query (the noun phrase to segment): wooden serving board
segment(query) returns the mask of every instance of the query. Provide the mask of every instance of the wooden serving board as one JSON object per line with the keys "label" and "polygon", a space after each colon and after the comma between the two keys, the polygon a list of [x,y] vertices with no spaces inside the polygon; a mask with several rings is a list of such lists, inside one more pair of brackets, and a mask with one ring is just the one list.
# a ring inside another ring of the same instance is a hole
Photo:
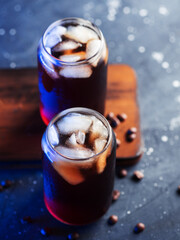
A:
{"label": "wooden serving board", "polygon": [[[0,70],[0,161],[17,160],[32,160],[41,159],[41,140],[42,134],[45,130],[45,126],[42,121],[39,114],[38,84],[37,69],[18,69],[12,70],[6,69],[8,70]],[[133,69],[126,65],[109,65],[108,72],[108,88],[105,115],[111,111],[116,114],[124,112],[128,116],[127,120],[119,125],[115,130],[117,136],[121,141],[121,145],[117,150],[117,158],[119,163],[132,163],[138,160],[142,153],[142,145],[140,127],[139,109],[138,106],[136,92],[137,86],[136,75]],[[136,139],[131,142],[126,142],[125,134],[128,128],[133,126],[135,126],[138,130]]]}

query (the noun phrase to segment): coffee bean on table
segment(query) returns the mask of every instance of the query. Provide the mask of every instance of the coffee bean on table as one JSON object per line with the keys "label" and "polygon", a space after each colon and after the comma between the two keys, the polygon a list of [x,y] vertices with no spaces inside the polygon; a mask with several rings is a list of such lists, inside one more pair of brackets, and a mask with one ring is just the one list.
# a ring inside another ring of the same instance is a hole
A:
{"label": "coffee bean on table", "polygon": [[130,134],[131,135],[127,134],[126,138],[128,142],[131,142],[136,139],[136,134],[134,133]]}
{"label": "coffee bean on table", "polygon": [[133,179],[139,181],[143,179],[144,178],[144,174],[140,171],[136,170],[137,171],[134,171],[133,175]]}
{"label": "coffee bean on table", "polygon": [[130,142],[133,142],[131,141],[135,140],[137,131],[137,128],[136,127],[132,127],[128,129],[126,133],[126,140]]}
{"label": "coffee bean on table", "polygon": [[142,223],[138,223],[134,228],[134,233],[140,233],[140,232],[144,231],[145,227],[146,226]]}
{"label": "coffee bean on table", "polygon": [[115,116],[113,112],[110,112],[106,117],[110,124],[112,128],[116,128],[120,123],[119,119]]}
{"label": "coffee bean on table", "polygon": [[6,180],[6,187],[10,187],[12,185],[12,181],[10,180]]}
{"label": "coffee bean on table", "polygon": [[108,224],[111,225],[112,225],[116,224],[118,220],[118,216],[116,215],[111,215],[108,220]]}
{"label": "coffee bean on table", "polygon": [[117,114],[117,118],[121,121],[119,122],[123,122],[127,119],[127,115],[124,113],[120,113],[122,114]]}
{"label": "coffee bean on table", "polygon": [[127,170],[125,169],[120,169],[118,173],[118,177],[121,178],[123,178],[127,176]]}
{"label": "coffee bean on table", "polygon": [[75,240],[79,239],[80,236],[79,233],[75,232],[70,234],[69,234],[67,238],[69,240]]}
{"label": "coffee bean on table", "polygon": [[130,135],[134,133],[137,133],[137,128],[136,127],[132,127],[127,130],[127,134]]}
{"label": "coffee bean on table", "polygon": [[112,200],[113,202],[117,200],[118,199],[120,195],[120,191],[118,190],[114,190],[112,196]]}
{"label": "coffee bean on table", "polygon": [[116,128],[120,123],[120,122],[115,116],[111,121],[110,119],[110,124],[112,128]]}
{"label": "coffee bean on table", "polygon": [[111,121],[115,116],[113,112],[109,112],[106,117],[106,119]]}

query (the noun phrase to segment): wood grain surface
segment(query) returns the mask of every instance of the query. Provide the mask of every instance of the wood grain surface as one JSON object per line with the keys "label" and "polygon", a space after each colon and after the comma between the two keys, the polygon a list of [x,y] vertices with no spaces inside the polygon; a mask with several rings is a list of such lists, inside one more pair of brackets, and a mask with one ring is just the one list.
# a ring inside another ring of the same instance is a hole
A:
{"label": "wood grain surface", "polygon": [[[32,160],[41,159],[41,138],[45,127],[40,117],[39,112],[38,85],[37,69],[16,69],[12,70],[9,69],[5,70],[0,70],[0,161],[17,160]],[[119,163],[133,163],[138,160],[142,153],[142,144],[140,128],[140,123],[139,110],[137,100],[137,86],[136,75],[133,69],[126,65],[109,65],[108,72],[108,86],[105,115],[107,115],[110,111],[116,114],[123,112],[127,114],[128,118],[116,128],[113,130],[117,133],[117,137],[121,140],[121,144],[119,148],[117,148],[117,158]],[[133,126],[135,126],[138,130],[136,139],[131,142],[127,142],[125,137],[127,129]]]}

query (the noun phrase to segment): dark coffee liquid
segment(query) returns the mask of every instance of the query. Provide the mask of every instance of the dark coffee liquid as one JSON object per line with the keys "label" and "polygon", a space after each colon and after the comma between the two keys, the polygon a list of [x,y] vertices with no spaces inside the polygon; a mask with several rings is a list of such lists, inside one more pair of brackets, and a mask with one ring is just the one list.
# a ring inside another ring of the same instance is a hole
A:
{"label": "dark coffee liquid", "polygon": [[44,184],[44,198],[46,206],[51,214],[56,218],[62,222],[74,225],[80,225],[89,223],[96,220],[104,214],[107,210],[112,200],[112,192],[114,180],[115,162],[115,145],[110,154],[107,158],[107,163],[105,168],[102,173],[98,174],[95,169],[91,169],[91,174],[86,175],[86,169],[84,173],[85,180],[79,184],[73,185],[64,180],[54,168],[51,163],[46,154],[43,155]]}
{"label": "dark coffee liquid", "polygon": [[40,100],[40,110],[41,116],[46,125],[51,119],[58,113],[68,108],[73,107],[87,107],[95,110],[103,114],[104,113],[106,92],[106,85],[107,65],[103,62],[99,63],[97,67],[92,67],[92,75],[88,78],[67,78],[63,76],[58,76],[60,78],[54,79],[48,75],[46,71],[43,67],[41,62],[39,58],[38,59],[39,82]]}

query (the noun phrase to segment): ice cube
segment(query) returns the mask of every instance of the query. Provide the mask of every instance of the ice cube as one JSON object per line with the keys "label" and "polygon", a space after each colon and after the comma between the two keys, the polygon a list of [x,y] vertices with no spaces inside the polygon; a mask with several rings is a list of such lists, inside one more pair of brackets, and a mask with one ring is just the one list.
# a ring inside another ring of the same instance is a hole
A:
{"label": "ice cube", "polygon": [[65,134],[67,135],[78,132],[79,131],[87,133],[92,123],[92,119],[90,117],[75,113],[70,113],[58,121],[57,124],[59,130],[61,134]]}
{"label": "ice cube", "polygon": [[61,69],[59,73],[60,75],[65,77],[68,78],[89,78],[91,76],[92,72],[92,70],[90,66],[86,65],[83,65],[79,66],[66,66],[62,69]]}
{"label": "ice cube", "polygon": [[70,26],[67,28],[67,32],[64,35],[70,39],[74,40],[80,43],[86,43],[89,41],[87,40],[94,39],[98,39],[98,37],[96,33],[92,30],[83,26]]}
{"label": "ice cube", "polygon": [[74,132],[66,141],[65,145],[70,146],[76,146],[77,145],[76,136]]}
{"label": "ice cube", "polygon": [[72,50],[76,49],[82,45],[79,43],[73,42],[75,41],[67,40],[69,41],[64,41],[59,43],[55,46],[53,47],[53,51],[58,52],[60,52],[66,50]]}
{"label": "ice cube", "polygon": [[81,60],[81,56],[77,54],[74,54],[70,55],[63,55],[59,57],[60,60],[66,62],[76,62],[80,60]]}
{"label": "ice cube", "polygon": [[77,131],[79,132],[76,134],[76,139],[77,143],[78,143],[82,145],[85,143],[85,138],[86,136],[84,132],[80,131]]}
{"label": "ice cube", "polygon": [[59,138],[58,131],[54,125],[52,125],[49,129],[48,133],[48,137],[50,142],[53,146],[55,146],[59,144]]}
{"label": "ice cube", "polygon": [[98,175],[99,174],[103,172],[106,166],[107,152],[107,150],[103,152],[103,153],[98,156],[96,167]]}
{"label": "ice cube", "polygon": [[55,35],[56,34],[52,35],[50,33],[47,37],[45,44],[46,49],[47,47],[51,48],[58,44],[58,43],[62,41],[61,36]]}
{"label": "ice cube", "polygon": [[66,157],[74,159],[82,159],[92,157],[94,154],[95,153],[91,150],[87,148],[81,147],[70,148],[62,146],[57,146],[56,149],[59,153]]}
{"label": "ice cube", "polygon": [[57,26],[53,28],[47,35],[45,41],[45,47],[49,47],[51,48],[58,44],[58,43],[62,41],[62,40],[61,36],[65,34],[66,30],[66,28],[62,26]]}
{"label": "ice cube", "polygon": [[60,175],[66,181],[70,184],[75,185],[79,184],[85,180],[85,179],[80,170],[81,170],[81,167],[77,165],[76,166],[76,161],[74,164],[69,162],[63,161],[63,159],[61,160],[52,162],[52,164],[55,169]]}
{"label": "ice cube", "polygon": [[[88,59],[92,57],[97,53],[98,53],[99,50],[101,45],[101,41],[98,39],[94,39],[96,40],[92,40],[88,41],[86,49],[86,59]],[[95,68],[96,67],[98,63],[99,59],[100,58],[95,58],[97,59],[93,61],[92,64]]]}
{"label": "ice cube", "polygon": [[107,140],[108,136],[108,131],[104,124],[98,119],[96,117],[92,116],[91,117],[91,118],[93,122],[89,130],[90,130],[89,136],[89,140],[91,144],[92,143],[94,142],[96,138],[101,138]]}
{"label": "ice cube", "polygon": [[101,152],[104,148],[107,142],[107,140],[99,138],[95,139],[94,143],[94,147],[96,154]]}

